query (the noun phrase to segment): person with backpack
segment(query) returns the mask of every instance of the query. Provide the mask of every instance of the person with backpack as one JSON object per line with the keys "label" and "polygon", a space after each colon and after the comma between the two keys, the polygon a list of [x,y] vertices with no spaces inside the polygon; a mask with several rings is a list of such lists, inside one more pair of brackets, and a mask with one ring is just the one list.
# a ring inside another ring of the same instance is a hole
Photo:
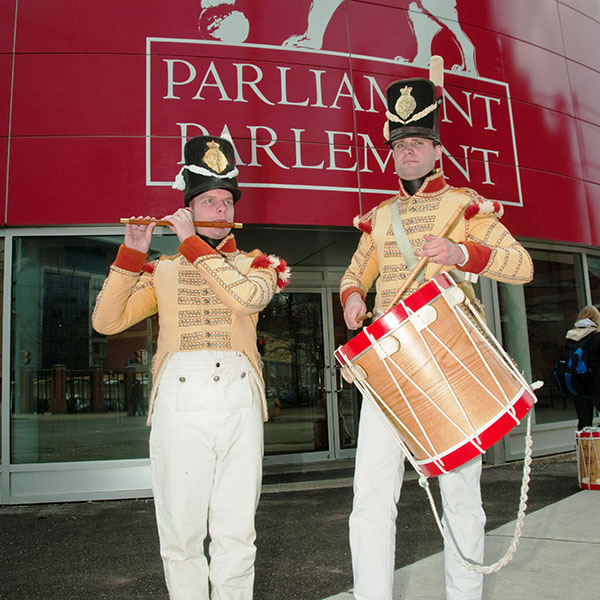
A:
{"label": "person with backpack", "polygon": [[587,375],[580,376],[575,373],[572,374],[572,382],[570,388],[562,384],[563,377],[559,377],[559,387],[573,399],[578,420],[577,430],[592,426],[594,405],[600,411],[600,334],[600,311],[594,306],[588,305],[583,308],[578,315],[573,328],[567,331],[565,347],[572,355],[580,348],[578,353],[581,361],[585,364],[585,368],[581,367],[579,371],[590,371]]}

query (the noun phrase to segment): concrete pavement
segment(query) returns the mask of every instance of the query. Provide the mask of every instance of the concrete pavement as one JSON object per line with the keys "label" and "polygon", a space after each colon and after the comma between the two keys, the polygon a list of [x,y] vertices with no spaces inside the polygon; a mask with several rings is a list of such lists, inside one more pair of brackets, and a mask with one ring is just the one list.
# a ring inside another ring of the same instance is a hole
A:
{"label": "concrete pavement", "polygon": [[[0,506],[0,598],[4,600],[97,600],[168,600],[159,554],[152,499],[13,506]],[[352,501],[352,462],[265,469],[263,492],[257,515],[257,547],[255,600],[349,600],[352,581],[348,536],[348,518]],[[600,492],[580,491],[577,480],[577,467],[574,453],[533,460],[530,492],[522,539],[514,559],[502,571],[485,577],[484,600],[563,599],[572,596],[597,597],[600,556]],[[425,494],[412,473],[408,472],[399,507],[396,559],[397,577],[394,600],[443,600],[442,541]],[[482,491],[487,518],[487,563],[497,561],[509,544],[518,507],[522,465],[518,462],[499,466],[483,466]],[[436,480],[431,480],[432,493],[437,497]]]}
{"label": "concrete pavement", "polygon": [[[532,513],[525,520],[522,535],[515,558],[495,574],[485,575],[483,600],[514,600],[523,599],[564,600],[571,597],[593,598],[599,595],[598,572],[600,565],[600,492],[585,490]],[[427,600],[444,599],[443,554],[440,552],[397,570],[395,576],[393,600]],[[504,555],[514,534],[515,522],[511,522],[486,534],[486,565],[494,563]],[[353,594],[349,591],[328,597],[327,600],[352,600]]]}

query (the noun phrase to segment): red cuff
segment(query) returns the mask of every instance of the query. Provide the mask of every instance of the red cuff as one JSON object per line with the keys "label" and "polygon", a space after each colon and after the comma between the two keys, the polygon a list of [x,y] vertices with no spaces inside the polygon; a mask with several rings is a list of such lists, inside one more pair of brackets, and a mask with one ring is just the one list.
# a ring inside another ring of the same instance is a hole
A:
{"label": "red cuff", "polygon": [[118,250],[117,256],[113,264],[116,267],[130,272],[139,273],[145,263],[147,256],[147,254],[121,244]]}
{"label": "red cuff", "polygon": [[342,308],[345,308],[345,305],[348,298],[352,293],[357,292],[361,295],[363,301],[367,301],[364,294],[360,288],[356,287],[352,287],[343,291],[340,296],[340,300],[341,302]]}
{"label": "red cuff", "polygon": [[195,235],[192,235],[188,237],[179,245],[178,250],[192,265],[200,257],[217,253],[211,246],[199,237]]}
{"label": "red cuff", "polygon": [[457,269],[464,272],[481,273],[488,263],[491,255],[492,249],[486,246],[472,242],[461,242],[466,248],[469,254],[469,258],[465,264],[461,266],[457,266]]}

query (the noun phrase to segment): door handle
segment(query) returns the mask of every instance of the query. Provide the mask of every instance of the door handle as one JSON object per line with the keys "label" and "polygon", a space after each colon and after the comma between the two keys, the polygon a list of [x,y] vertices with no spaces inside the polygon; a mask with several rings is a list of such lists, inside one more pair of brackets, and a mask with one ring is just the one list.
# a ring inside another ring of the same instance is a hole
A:
{"label": "door handle", "polygon": [[327,377],[325,375],[325,370],[329,367],[325,367],[321,370],[320,368],[318,371],[318,391],[327,393],[328,391],[327,386],[323,384],[324,379],[326,381]]}
{"label": "door handle", "polygon": [[335,372],[335,392],[340,394],[343,390],[343,379],[341,375],[341,368],[338,364],[331,368],[333,368]]}

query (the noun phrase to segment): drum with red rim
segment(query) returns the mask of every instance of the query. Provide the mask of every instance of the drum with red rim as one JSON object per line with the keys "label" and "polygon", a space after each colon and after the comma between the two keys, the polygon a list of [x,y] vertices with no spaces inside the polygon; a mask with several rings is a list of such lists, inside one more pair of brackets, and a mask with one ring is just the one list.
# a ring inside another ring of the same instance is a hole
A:
{"label": "drum with red rim", "polygon": [[587,427],[582,430],[576,432],[577,459],[578,465],[578,476],[579,484],[582,489],[596,490],[600,490],[600,428],[594,427]]}
{"label": "drum with red rim", "polygon": [[535,402],[535,395],[508,355],[503,350],[465,296],[462,290],[447,273],[441,273],[376,320],[335,352],[345,379],[355,384],[363,394],[374,400],[411,453],[425,475],[435,476],[452,470],[481,454],[504,436],[523,419]]}

